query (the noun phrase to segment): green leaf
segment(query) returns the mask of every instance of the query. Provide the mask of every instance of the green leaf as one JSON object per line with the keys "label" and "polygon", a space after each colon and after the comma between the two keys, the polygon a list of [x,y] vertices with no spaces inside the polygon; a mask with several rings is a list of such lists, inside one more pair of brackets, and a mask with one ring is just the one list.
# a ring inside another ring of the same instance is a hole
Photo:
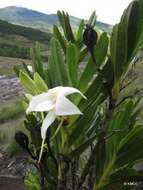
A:
{"label": "green leaf", "polygon": [[30,172],[29,172],[27,176],[26,176],[24,181],[26,186],[29,190],[37,190],[41,189],[39,177],[34,174]]}
{"label": "green leaf", "polygon": [[95,72],[95,66],[92,59],[90,57],[90,59],[87,64],[83,71],[81,76],[80,77],[79,81],[77,85],[77,88],[81,90],[80,91],[84,92],[82,93],[86,92],[86,91],[88,88],[89,83],[93,77],[93,76]]}
{"label": "green leaf", "polygon": [[125,39],[123,37],[125,36],[117,34],[119,33],[119,27],[122,28],[118,25],[115,25],[113,29],[112,35],[111,38],[111,50],[110,48],[111,54],[111,59],[113,64],[115,79],[116,81],[120,79],[119,78],[123,72],[122,63],[124,63],[124,57],[125,57],[124,55],[126,51]]}
{"label": "green leaf", "polygon": [[111,161],[110,160],[117,151],[118,147],[119,144],[123,137],[128,133],[130,125],[130,120],[131,120],[134,109],[134,104],[132,100],[127,101],[129,102],[124,103],[121,107],[116,113],[116,110],[108,126],[108,132],[109,136],[111,135],[111,137],[108,138],[106,145],[106,148],[107,160]]}
{"label": "green leaf", "polygon": [[41,92],[47,92],[48,90],[48,88],[46,84],[43,79],[42,79],[38,73],[34,73],[34,79],[35,85],[36,85],[38,90]]}
{"label": "green leaf", "polygon": [[90,144],[91,146],[91,142],[92,144],[95,139],[96,139],[97,135],[96,133],[94,136],[90,138],[80,145],[74,150],[70,152],[69,157],[72,158],[80,156],[89,146]]}
{"label": "green leaf", "polygon": [[91,126],[95,121],[96,115],[97,114],[96,111],[98,107],[99,104],[103,101],[103,97],[101,96],[97,96],[99,97],[94,97],[94,100],[89,101],[86,105],[85,109],[82,111],[83,113],[82,117],[78,117],[77,119],[70,127],[72,130],[72,132],[68,139],[67,147],[68,146],[70,146],[74,144],[74,145],[80,143],[78,142],[86,138],[85,133],[86,135],[88,131]]}
{"label": "green leaf", "polygon": [[63,29],[65,36],[68,41],[72,42],[76,41],[74,39],[74,37],[70,23],[69,19],[69,15],[63,11],[62,12],[58,11],[57,13],[59,20],[60,23]]}
{"label": "green leaf", "polygon": [[55,86],[64,85],[64,86],[69,85],[70,87],[69,82],[68,74],[67,70],[67,66],[64,61],[63,57],[63,53],[61,49],[61,47],[59,43],[59,41],[54,38],[52,38],[50,44],[51,49],[51,53],[49,57],[49,61],[48,66],[49,66],[48,71],[48,73],[51,83],[50,85],[53,87]]}
{"label": "green leaf", "polygon": [[111,44],[110,48],[111,54],[111,59],[113,64],[114,72],[115,83],[119,83],[119,81],[122,75],[125,74],[131,61],[132,55],[133,54],[137,43],[139,39],[138,31],[138,27],[139,11],[139,1],[133,1],[124,12],[124,13],[119,24],[114,26],[111,38]]}
{"label": "green leaf", "polygon": [[[92,59],[93,58],[90,58],[80,77],[79,81],[79,85],[78,83],[77,88],[78,88],[84,93],[88,88],[88,86],[90,82],[93,78],[94,74],[96,74],[96,68],[95,64]],[[102,65],[103,61],[104,62],[107,55],[108,45],[109,40],[106,33],[103,33],[100,38],[94,50],[96,58],[96,61],[98,66]],[[106,73],[106,68],[105,66],[102,72],[103,77],[104,76],[104,74],[106,79],[105,71]],[[107,67],[110,68],[109,63]],[[110,78],[108,74],[108,79]],[[112,76],[112,74],[109,75]],[[111,74],[111,69],[110,72]]]}
{"label": "green leaf", "polygon": [[69,75],[72,82],[72,86],[76,86],[76,84],[78,80],[78,69],[79,53],[77,47],[73,44],[70,43],[67,48],[66,54],[66,58],[68,69]]}
{"label": "green leaf", "polygon": [[80,25],[79,25],[76,37],[77,41],[79,41],[83,39],[83,32],[85,24],[83,19],[82,21],[81,19]]}
{"label": "green leaf", "polygon": [[124,190],[122,189],[126,186],[124,184],[128,182],[132,181],[136,182],[135,177],[136,176],[138,175],[137,171],[134,169],[126,167],[122,167],[124,168],[121,168],[112,173],[112,176],[111,174],[110,179],[108,183],[104,188],[103,190],[104,190],[116,189],[117,185],[119,190]]}
{"label": "green leaf", "polygon": [[88,53],[88,50],[85,46],[80,52],[80,62],[84,61],[84,60],[86,57]]}
{"label": "green leaf", "polygon": [[119,145],[117,156],[117,158],[116,163],[118,167],[124,166],[124,165],[128,164],[132,164],[137,161],[143,159],[143,148],[142,150],[143,144],[143,126],[140,125],[135,127],[128,133],[128,135],[122,139]]}
{"label": "green leaf", "polygon": [[95,25],[97,16],[96,18],[96,12],[94,10],[90,17],[88,22],[88,26],[89,25],[93,28]]}
{"label": "green leaf", "polygon": [[30,49],[30,53],[32,60],[32,61],[34,68],[35,72],[39,73],[40,76],[44,79],[45,79],[44,66],[43,68],[42,59],[40,53],[40,46],[38,42],[37,41],[34,47]]}
{"label": "green leaf", "polygon": [[96,177],[97,182],[103,174],[105,162],[106,161],[106,157],[105,144],[105,140],[102,140],[102,142],[97,144],[96,156],[95,160],[96,158],[96,174],[97,172]]}
{"label": "green leaf", "polygon": [[108,47],[109,39],[107,35],[107,33],[102,33],[99,40],[98,41],[95,48],[94,53],[95,54],[96,62],[98,67],[102,65],[105,60],[105,59],[107,55]]}
{"label": "green leaf", "polygon": [[20,71],[19,77],[22,85],[25,90],[29,93],[33,95],[37,94],[38,92],[39,94],[39,90],[38,90],[36,85],[34,81],[25,73],[22,71]]}
{"label": "green leaf", "polygon": [[53,29],[55,37],[59,40],[61,46],[65,54],[66,50],[66,41],[59,30],[57,26],[56,27],[55,24]]}

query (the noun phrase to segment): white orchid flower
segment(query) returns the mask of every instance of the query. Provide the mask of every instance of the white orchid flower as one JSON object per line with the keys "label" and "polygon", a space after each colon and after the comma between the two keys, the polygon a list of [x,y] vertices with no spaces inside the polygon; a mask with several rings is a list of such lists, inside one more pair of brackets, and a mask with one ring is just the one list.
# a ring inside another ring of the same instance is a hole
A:
{"label": "white orchid flower", "polygon": [[39,161],[40,160],[42,155],[44,144],[45,139],[47,130],[52,123],[53,123],[57,116],[64,116],[71,115],[82,114],[81,112],[76,105],[73,104],[70,100],[66,98],[66,96],[75,93],[79,93],[82,97],[86,99],[86,98],[78,89],[71,87],[66,87],[60,86],[48,90],[48,92],[37,95],[32,97],[31,102],[30,100],[29,106],[26,112],[27,112],[27,115],[30,112],[48,112],[47,116],[44,118],[41,129],[41,136],[43,140],[42,143],[40,155]]}
{"label": "white orchid flower", "polygon": [[27,65],[27,69],[31,72],[33,72],[33,69],[31,65]]}
{"label": "white orchid flower", "polygon": [[33,111],[34,112],[48,112],[48,113],[44,120],[42,124],[41,131],[41,135],[42,139],[45,139],[46,137],[46,132],[49,126],[53,123],[57,116],[64,116],[69,115],[82,114],[81,112],[76,105],[73,104],[70,100],[66,98],[66,96],[75,93],[79,93],[83,98],[87,98],[77,89],[72,87],[66,87],[60,86],[48,90],[48,92],[33,96],[31,100],[28,108],[26,112],[28,113]]}

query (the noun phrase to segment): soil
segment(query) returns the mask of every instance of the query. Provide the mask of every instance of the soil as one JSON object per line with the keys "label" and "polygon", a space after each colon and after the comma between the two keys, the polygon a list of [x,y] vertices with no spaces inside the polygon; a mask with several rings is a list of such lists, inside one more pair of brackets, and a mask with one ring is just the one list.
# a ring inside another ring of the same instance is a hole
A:
{"label": "soil", "polygon": [[0,176],[0,190],[27,190],[22,180],[22,179],[16,177],[10,176]]}

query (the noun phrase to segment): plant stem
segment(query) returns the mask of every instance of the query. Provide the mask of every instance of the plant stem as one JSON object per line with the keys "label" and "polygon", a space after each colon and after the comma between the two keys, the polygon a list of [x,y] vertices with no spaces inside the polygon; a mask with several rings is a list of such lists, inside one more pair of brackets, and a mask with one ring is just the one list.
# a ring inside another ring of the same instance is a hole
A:
{"label": "plant stem", "polygon": [[78,185],[76,189],[77,190],[79,190],[84,182],[85,182],[85,180],[89,172],[89,170],[92,165],[94,161],[94,159],[97,149],[98,145],[97,147],[98,143],[99,142],[97,142],[94,147],[92,152],[91,153],[91,154],[84,168],[80,178],[79,181]]}
{"label": "plant stem", "polygon": [[59,131],[62,126],[64,119],[63,117],[62,117],[60,122],[54,134],[51,138],[52,141],[54,138],[55,138]]}
{"label": "plant stem", "polygon": [[94,183],[94,185],[93,190],[100,190],[107,182],[111,174],[112,170],[114,166],[115,160],[115,158],[114,155],[111,161],[104,172],[101,178],[100,179],[99,183],[98,184]]}
{"label": "plant stem", "polygon": [[44,145],[45,139],[43,139],[42,142],[40,153],[38,163],[40,163],[42,156]]}
{"label": "plant stem", "polygon": [[59,160],[58,169],[58,181],[57,190],[66,190],[66,179],[65,168],[65,164],[63,160],[61,159]]}
{"label": "plant stem", "polygon": [[50,155],[54,162],[56,166],[57,171],[58,169],[58,164],[57,160],[52,151],[50,144],[49,137],[47,140],[47,145]]}

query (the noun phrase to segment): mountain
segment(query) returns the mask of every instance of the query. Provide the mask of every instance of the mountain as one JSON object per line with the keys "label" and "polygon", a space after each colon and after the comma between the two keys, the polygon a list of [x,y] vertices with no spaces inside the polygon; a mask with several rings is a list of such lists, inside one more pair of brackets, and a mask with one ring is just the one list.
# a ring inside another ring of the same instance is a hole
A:
{"label": "mountain", "polygon": [[[25,8],[20,7],[10,6],[11,7],[0,8],[0,19],[3,20],[8,21],[15,24],[32,27],[33,28],[39,29],[46,32],[51,31],[52,28],[54,24],[58,24],[58,19],[56,14],[46,14],[36,11]],[[97,27],[100,29],[107,31],[111,31],[112,26],[108,24],[100,22],[97,22]],[[79,23],[81,19],[71,16],[70,15],[70,19],[72,26],[77,26]]]}
{"label": "mountain", "polygon": [[9,23],[6,21],[0,20],[0,56],[13,57],[25,58],[29,58],[29,48],[33,46],[34,42],[38,41],[40,44],[43,51],[47,50],[47,45],[51,37],[51,34],[46,33],[36,29],[31,28],[13,24]]}

